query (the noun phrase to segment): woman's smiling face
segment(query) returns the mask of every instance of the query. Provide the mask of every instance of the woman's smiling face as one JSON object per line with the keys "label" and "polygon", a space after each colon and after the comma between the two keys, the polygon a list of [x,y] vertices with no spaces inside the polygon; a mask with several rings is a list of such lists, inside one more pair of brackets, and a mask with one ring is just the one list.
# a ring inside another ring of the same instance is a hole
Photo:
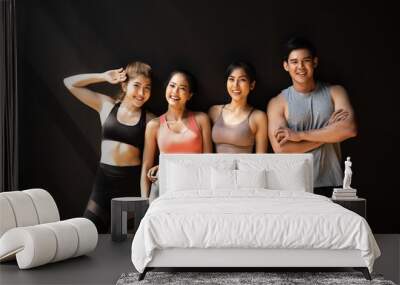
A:
{"label": "woman's smiling face", "polygon": [[128,100],[132,102],[136,107],[142,107],[145,102],[150,98],[151,92],[151,79],[142,75],[139,75],[134,78],[130,79],[126,85],[125,90],[126,94],[123,100]]}
{"label": "woman's smiling face", "polygon": [[247,97],[250,92],[254,87],[254,82],[250,82],[248,75],[246,73],[243,68],[235,68],[230,74],[227,79],[227,90],[229,94],[233,100],[238,100],[247,98]]}
{"label": "woman's smiling face", "polygon": [[180,73],[176,73],[170,79],[166,88],[166,99],[169,105],[174,106],[185,106],[186,102],[190,99],[192,95],[189,84],[184,74]]}

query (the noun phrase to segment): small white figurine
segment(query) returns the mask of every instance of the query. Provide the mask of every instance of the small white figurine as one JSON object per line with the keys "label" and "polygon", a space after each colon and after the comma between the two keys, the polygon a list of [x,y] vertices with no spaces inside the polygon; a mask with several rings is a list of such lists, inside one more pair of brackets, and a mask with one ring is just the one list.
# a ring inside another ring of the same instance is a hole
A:
{"label": "small white figurine", "polygon": [[343,189],[354,189],[349,185],[351,185],[352,173],[352,168],[351,170],[352,162],[350,161],[350,157],[347,157],[347,159],[345,162],[344,178],[343,183]]}

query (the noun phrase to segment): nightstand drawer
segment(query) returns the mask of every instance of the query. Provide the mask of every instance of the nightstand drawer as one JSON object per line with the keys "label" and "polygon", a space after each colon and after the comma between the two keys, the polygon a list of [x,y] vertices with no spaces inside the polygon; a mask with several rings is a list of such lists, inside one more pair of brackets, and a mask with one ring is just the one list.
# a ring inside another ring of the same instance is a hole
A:
{"label": "nightstand drawer", "polygon": [[350,200],[344,200],[332,199],[333,202],[338,204],[344,207],[345,208],[350,210],[358,214],[366,219],[366,199],[360,198],[356,198],[358,199]]}

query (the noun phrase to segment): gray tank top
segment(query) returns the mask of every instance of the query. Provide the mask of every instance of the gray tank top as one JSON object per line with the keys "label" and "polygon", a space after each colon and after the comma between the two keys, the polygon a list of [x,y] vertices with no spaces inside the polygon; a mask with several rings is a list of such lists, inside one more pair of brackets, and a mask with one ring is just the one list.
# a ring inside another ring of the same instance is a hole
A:
{"label": "gray tank top", "polygon": [[[303,131],[315,129],[319,129],[325,126],[334,110],[334,106],[330,94],[329,86],[318,82],[314,91],[306,95],[298,92],[292,86],[282,91],[283,95],[287,102],[288,106],[288,127],[295,131]],[[313,154],[314,174],[314,187],[338,186],[342,184],[342,170],[340,164],[341,158],[340,143],[326,143],[319,147],[309,152]]]}

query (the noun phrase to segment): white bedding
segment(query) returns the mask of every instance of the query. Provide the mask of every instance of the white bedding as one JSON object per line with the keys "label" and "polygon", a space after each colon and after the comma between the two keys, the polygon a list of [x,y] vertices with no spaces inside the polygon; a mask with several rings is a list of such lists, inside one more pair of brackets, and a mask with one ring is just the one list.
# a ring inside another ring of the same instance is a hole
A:
{"label": "white bedding", "polygon": [[152,258],[154,249],[175,248],[257,248],[322,249],[359,249],[363,258],[371,273],[374,261],[381,254],[367,222],[360,216],[332,202],[328,198],[306,192],[257,189],[248,189],[237,191],[221,191],[217,198],[214,193],[209,196],[203,192],[200,197],[198,191],[173,192],[165,194],[153,202],[141,222],[132,244],[132,261],[136,269],[141,273]]}

